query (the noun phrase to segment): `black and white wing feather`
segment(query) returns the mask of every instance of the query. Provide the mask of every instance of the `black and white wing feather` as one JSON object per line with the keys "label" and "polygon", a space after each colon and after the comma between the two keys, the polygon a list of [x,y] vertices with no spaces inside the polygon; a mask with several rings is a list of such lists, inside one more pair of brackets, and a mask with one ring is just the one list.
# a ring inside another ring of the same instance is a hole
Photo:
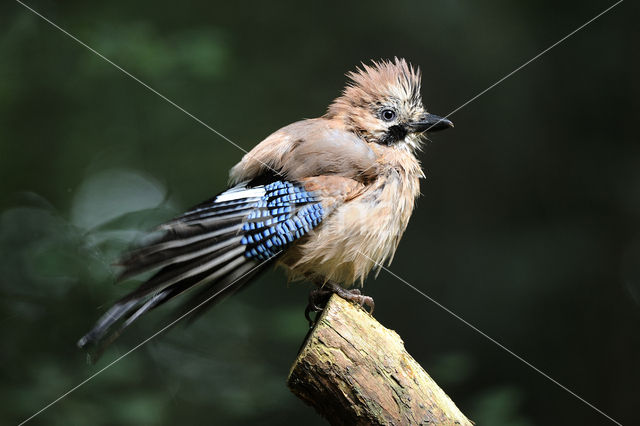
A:
{"label": "black and white wing feather", "polygon": [[162,225],[137,249],[131,252],[120,261],[123,270],[118,279],[122,280],[153,269],[157,271],[135,290],[118,301],[98,320],[93,329],[77,342],[80,347],[101,344],[105,346],[115,339],[123,330],[145,313],[188,291],[193,294],[184,306],[193,309],[206,307],[217,300],[240,289],[276,259],[292,243],[301,238],[321,222],[323,214],[322,206],[315,194],[306,191],[301,184],[278,180],[265,185],[249,186],[242,184],[226,191]]}

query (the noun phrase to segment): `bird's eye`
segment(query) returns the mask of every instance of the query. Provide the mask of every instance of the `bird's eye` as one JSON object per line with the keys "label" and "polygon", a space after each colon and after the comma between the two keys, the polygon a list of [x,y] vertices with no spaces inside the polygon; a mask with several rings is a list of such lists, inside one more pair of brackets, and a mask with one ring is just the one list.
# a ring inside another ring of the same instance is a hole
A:
{"label": "bird's eye", "polygon": [[383,120],[388,122],[394,120],[396,117],[396,113],[394,110],[390,109],[384,109],[381,113],[381,117]]}

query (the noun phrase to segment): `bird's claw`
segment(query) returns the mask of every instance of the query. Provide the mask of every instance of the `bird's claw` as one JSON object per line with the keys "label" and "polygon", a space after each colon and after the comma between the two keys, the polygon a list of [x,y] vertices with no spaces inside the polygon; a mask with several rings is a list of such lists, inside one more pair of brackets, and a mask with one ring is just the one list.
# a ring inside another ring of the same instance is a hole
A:
{"label": "bird's claw", "polygon": [[318,288],[311,290],[307,307],[305,309],[305,316],[311,329],[315,325],[317,318],[312,319],[310,315],[312,313],[317,313],[322,311],[326,305],[330,297],[334,293],[329,290],[321,288]]}
{"label": "bird's claw", "polygon": [[363,295],[359,289],[345,289],[338,285],[331,283],[325,283],[322,287],[312,290],[309,295],[309,302],[305,310],[305,316],[311,329],[315,325],[317,318],[312,319],[310,315],[313,312],[321,312],[325,307],[332,294],[336,294],[346,300],[357,304],[364,308],[368,308],[369,315],[373,313],[375,305],[373,298],[369,296]]}

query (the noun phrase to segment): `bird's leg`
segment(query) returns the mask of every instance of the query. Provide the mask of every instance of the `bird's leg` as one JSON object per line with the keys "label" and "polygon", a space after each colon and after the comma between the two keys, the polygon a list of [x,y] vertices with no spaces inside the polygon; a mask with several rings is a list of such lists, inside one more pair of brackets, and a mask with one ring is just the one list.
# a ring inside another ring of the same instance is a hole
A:
{"label": "bird's leg", "polygon": [[312,320],[311,313],[316,313],[321,312],[324,308],[329,299],[332,294],[330,291],[320,288],[315,288],[310,291],[308,304],[305,309],[305,317],[309,323],[309,327],[312,328],[315,324],[317,319],[317,315]]}
{"label": "bird's leg", "polygon": [[305,317],[308,321],[311,328],[315,323],[317,318],[312,320],[310,316],[310,312],[320,312],[323,310],[331,296],[331,295],[336,294],[346,300],[360,305],[360,306],[369,308],[369,313],[372,314],[375,306],[373,298],[369,296],[363,295],[359,289],[346,289],[333,282],[328,282],[321,284],[318,288],[311,290],[309,297],[309,302],[305,310]]}

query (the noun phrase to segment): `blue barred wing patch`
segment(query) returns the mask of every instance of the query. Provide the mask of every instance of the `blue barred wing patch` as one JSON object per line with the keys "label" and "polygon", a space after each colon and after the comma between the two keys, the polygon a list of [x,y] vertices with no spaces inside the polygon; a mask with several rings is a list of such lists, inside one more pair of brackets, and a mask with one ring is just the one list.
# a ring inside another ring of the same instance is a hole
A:
{"label": "blue barred wing patch", "polygon": [[243,237],[240,243],[246,246],[245,256],[252,259],[263,260],[270,258],[289,246],[293,242],[307,234],[321,222],[324,214],[319,198],[312,192],[307,191],[297,184],[285,181],[277,181],[263,186],[263,193],[259,200],[255,203],[242,228]]}

